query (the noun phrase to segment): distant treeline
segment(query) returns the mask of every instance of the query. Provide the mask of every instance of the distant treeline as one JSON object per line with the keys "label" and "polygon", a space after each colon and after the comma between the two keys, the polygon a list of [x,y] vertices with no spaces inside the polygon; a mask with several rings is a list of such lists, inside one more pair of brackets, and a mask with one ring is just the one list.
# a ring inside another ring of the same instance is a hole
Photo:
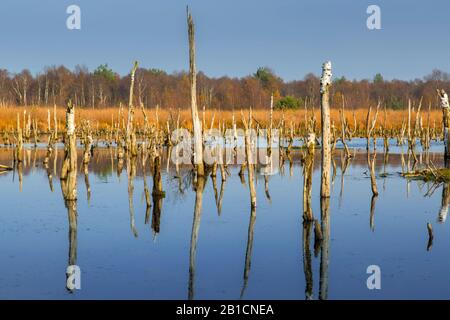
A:
{"label": "distant treeline", "polygon": [[[6,70],[0,68],[0,102],[1,106],[64,105],[70,98],[78,107],[93,108],[110,107],[128,103],[130,76],[121,76],[112,70],[105,63],[92,72],[86,68],[78,66],[72,71],[63,66],[47,68],[42,72],[33,76],[27,69],[17,74],[12,74]],[[240,78],[221,77],[212,79],[201,72],[197,76],[198,102],[200,107],[228,110],[252,107],[259,109],[269,107],[272,93],[276,108],[309,108],[318,106],[320,78],[313,74],[307,74],[303,79],[285,82],[269,68],[261,67],[254,74]],[[438,106],[436,88],[442,88],[450,92],[450,74],[439,70],[433,70],[430,75],[410,81],[397,80],[385,81],[380,73],[369,80],[349,80],[344,77],[335,79],[332,88],[331,102],[333,107],[340,107],[344,99],[346,108],[366,108],[369,104],[375,105],[379,99],[388,109],[406,109],[410,98],[416,105],[422,97],[425,109],[430,102],[433,108]],[[141,69],[136,71],[135,99],[134,104],[137,106],[154,107],[158,105],[162,108],[186,108],[190,105],[189,94],[189,81],[187,72],[181,72],[170,74],[158,69]]]}

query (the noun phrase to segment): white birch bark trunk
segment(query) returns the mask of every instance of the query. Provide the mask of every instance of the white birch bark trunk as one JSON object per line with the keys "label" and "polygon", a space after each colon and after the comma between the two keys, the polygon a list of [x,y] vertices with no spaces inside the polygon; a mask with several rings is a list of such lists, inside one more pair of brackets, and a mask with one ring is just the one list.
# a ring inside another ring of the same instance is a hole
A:
{"label": "white birch bark trunk", "polygon": [[330,129],[331,128],[330,121],[329,89],[331,85],[331,79],[332,75],[331,70],[331,62],[328,61],[323,64],[322,69],[321,86],[320,90],[321,98],[321,116],[322,138],[322,157],[321,180],[321,196],[326,198],[330,197],[330,170],[331,166]]}

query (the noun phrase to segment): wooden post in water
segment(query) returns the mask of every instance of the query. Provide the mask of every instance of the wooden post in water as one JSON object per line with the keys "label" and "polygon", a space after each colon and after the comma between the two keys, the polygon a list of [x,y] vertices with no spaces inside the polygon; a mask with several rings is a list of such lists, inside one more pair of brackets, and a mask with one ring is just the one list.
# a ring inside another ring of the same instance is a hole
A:
{"label": "wooden post in water", "polygon": [[66,114],[66,134],[64,152],[64,158],[62,166],[61,175],[61,185],[63,189],[63,193],[65,200],[77,200],[77,155],[76,144],[75,121],[75,113],[74,106],[70,100],[67,105]]}
{"label": "wooden post in water", "polygon": [[189,72],[191,95],[191,112],[193,129],[194,143],[194,164],[196,167],[196,171],[198,176],[204,176],[203,149],[202,127],[198,115],[197,101],[196,78],[196,72],[195,49],[195,31],[193,19],[188,7],[187,9],[188,36],[189,40]]}
{"label": "wooden post in water", "polygon": [[331,85],[331,79],[332,75],[331,70],[331,62],[330,61],[323,63],[322,69],[321,86],[320,90],[321,98],[321,116],[322,138],[322,156],[321,179],[321,196],[326,198],[330,197],[330,175],[331,161],[330,138],[330,115],[329,94],[330,96],[329,88]]}
{"label": "wooden post in water", "polygon": [[448,166],[448,162],[450,155],[450,144],[449,137],[450,115],[450,107],[447,93],[442,89],[437,91],[439,92],[438,93],[440,98],[440,105],[442,109],[443,115],[444,138],[445,153],[444,154],[445,164],[446,168]]}

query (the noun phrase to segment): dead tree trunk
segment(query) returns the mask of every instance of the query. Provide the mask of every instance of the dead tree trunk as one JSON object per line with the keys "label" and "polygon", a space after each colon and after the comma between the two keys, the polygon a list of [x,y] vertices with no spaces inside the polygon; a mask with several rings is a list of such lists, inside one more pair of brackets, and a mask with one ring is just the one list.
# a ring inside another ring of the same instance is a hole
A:
{"label": "dead tree trunk", "polygon": [[448,162],[450,155],[450,141],[449,137],[450,115],[450,107],[447,93],[442,89],[437,91],[439,92],[438,93],[440,98],[440,105],[442,109],[443,115],[444,140],[445,151],[444,156],[446,167],[448,166]]}
{"label": "dead tree trunk", "polygon": [[254,166],[252,148],[251,135],[252,117],[250,112],[248,123],[246,120],[244,115],[242,115],[242,119],[245,131],[245,151],[247,162],[248,175],[250,194],[251,208],[256,208],[256,192],[254,182]]}
{"label": "dead tree trunk", "polygon": [[304,223],[306,223],[314,220],[312,208],[312,200],[311,202],[312,194],[312,185],[314,166],[315,142],[315,134],[312,132],[310,132],[308,137],[307,144],[307,154],[303,166],[303,217]]}
{"label": "dead tree trunk", "polygon": [[189,76],[190,80],[191,96],[191,112],[193,129],[194,143],[194,165],[196,166],[197,176],[204,176],[203,149],[202,127],[198,115],[197,101],[196,76],[195,46],[195,31],[193,19],[191,13],[189,12],[189,8],[187,8],[188,37],[189,39]]}
{"label": "dead tree trunk", "polygon": [[64,153],[64,158],[61,173],[61,182],[64,196],[65,200],[77,200],[77,155],[76,144],[75,121],[75,113],[74,106],[70,100],[67,105],[66,116],[66,133]]}
{"label": "dead tree trunk", "polygon": [[135,77],[135,73],[138,67],[138,63],[136,60],[130,74],[131,79],[129,96],[128,115],[128,119],[126,131],[126,146],[127,150],[131,155],[133,157],[137,156],[137,150],[136,135],[134,125],[134,110],[133,97]]}
{"label": "dead tree trunk", "polygon": [[331,161],[330,138],[330,117],[329,92],[329,88],[331,85],[331,79],[332,75],[331,70],[331,62],[328,61],[323,64],[322,69],[321,86],[320,90],[321,98],[321,116],[322,138],[322,156],[321,179],[321,196],[326,198],[330,197],[330,173]]}

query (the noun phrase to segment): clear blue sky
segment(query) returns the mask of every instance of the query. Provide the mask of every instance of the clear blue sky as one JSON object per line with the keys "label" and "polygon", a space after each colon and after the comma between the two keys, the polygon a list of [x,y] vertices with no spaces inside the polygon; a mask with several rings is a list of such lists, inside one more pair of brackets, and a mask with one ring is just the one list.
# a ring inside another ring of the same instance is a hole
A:
{"label": "clear blue sky", "polygon": [[[254,72],[258,66],[269,66],[285,80],[300,79],[308,72],[320,73],[321,62],[329,59],[334,63],[334,76],[344,75],[351,79],[372,78],[375,73],[380,72],[388,79],[413,79],[429,73],[434,67],[450,72],[450,0],[421,1],[415,0],[183,0],[0,0],[0,67],[16,72],[28,67],[33,73],[42,70],[44,66],[63,64],[72,69],[76,64],[85,65],[91,70],[104,62],[121,74],[127,73],[134,59],[138,59],[143,67],[155,67],[171,72],[187,69],[187,34],[185,6],[190,5],[195,19],[197,36],[197,68],[210,76],[244,76]],[[66,27],[66,7],[71,4],[80,5],[82,13],[82,30],[69,31]],[[367,7],[370,3],[380,5],[382,12],[382,30],[369,31],[366,27]]]}

